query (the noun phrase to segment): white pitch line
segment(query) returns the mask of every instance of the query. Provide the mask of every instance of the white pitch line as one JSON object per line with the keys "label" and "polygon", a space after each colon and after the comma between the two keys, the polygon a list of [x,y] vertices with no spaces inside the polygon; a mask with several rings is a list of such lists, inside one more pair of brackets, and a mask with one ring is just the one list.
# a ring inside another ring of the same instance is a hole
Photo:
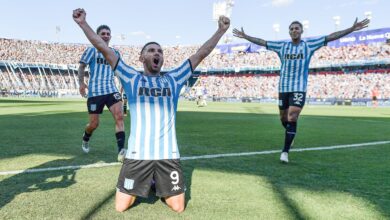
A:
{"label": "white pitch line", "polygon": [[[65,166],[59,167],[51,167],[47,168],[31,169],[10,171],[6,171],[0,172],[0,176],[4,175],[8,175],[26,173],[33,173],[50,171],[67,170],[74,170],[81,169],[96,168],[112,166],[120,165],[122,163],[116,162],[111,163],[98,163],[86,165]],[[330,150],[347,148],[351,148],[367,146],[372,146],[388,144],[390,143],[390,141],[376,141],[378,142],[373,142],[353,144],[342,145],[328,146],[308,148],[304,148],[292,149],[289,151],[296,152],[311,151]],[[209,159],[212,158],[232,157],[243,156],[259,155],[280,153],[280,150],[269,150],[265,151],[236,153],[221,154],[207,155],[196,156],[182,157],[181,160]]]}

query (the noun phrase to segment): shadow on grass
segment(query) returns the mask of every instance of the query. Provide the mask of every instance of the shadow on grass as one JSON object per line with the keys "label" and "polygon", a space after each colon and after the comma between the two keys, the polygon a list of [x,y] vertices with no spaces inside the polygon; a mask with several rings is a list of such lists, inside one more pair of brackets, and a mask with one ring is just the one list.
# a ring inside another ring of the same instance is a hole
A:
{"label": "shadow on grass", "polygon": [[72,104],[80,104],[80,101],[78,100],[73,101],[69,100],[63,101],[65,100],[57,99],[48,100],[40,99],[35,99],[37,100],[31,99],[27,99],[29,100],[23,99],[4,99],[0,98],[0,104],[1,108],[5,108],[10,107],[14,108],[17,107],[25,107],[23,108],[30,107],[47,107],[54,106],[63,105],[66,103],[67,105]]}
{"label": "shadow on grass", "polygon": [[107,196],[100,201],[99,201],[89,210],[81,217],[79,218],[82,219],[93,219],[93,215],[102,207],[106,205],[110,200],[115,197],[116,190],[114,189],[108,193]]}
{"label": "shadow on grass", "polygon": [[[369,204],[370,209],[374,208],[377,212],[390,219],[390,190],[389,185],[384,183],[390,183],[390,163],[387,156],[390,155],[390,144],[363,148],[327,151],[305,152],[304,153],[292,152],[290,156],[291,162],[287,165],[279,162],[278,158],[278,154],[268,156],[264,155],[244,157],[236,157],[202,160],[184,161],[185,172],[192,173],[194,169],[214,171],[225,173],[245,174],[254,176],[265,177],[267,182],[271,184],[273,193],[277,196],[288,212],[292,219],[307,219],[311,217],[302,211],[304,204],[299,204],[292,196],[289,192],[290,189],[301,189],[315,193],[338,192],[345,195],[352,195],[353,197],[362,199],[369,203],[360,203],[365,206]],[[341,201],[335,201],[336,204]]]}
{"label": "shadow on grass", "polygon": [[289,212],[291,217],[293,217],[293,219],[303,220],[309,218],[305,217],[302,213],[301,214],[297,205],[292,199],[288,197],[286,192],[284,191],[283,186],[281,186],[278,184],[273,184],[273,191],[278,197],[283,204],[287,209]]}
{"label": "shadow on grass", "polygon": [[[75,163],[86,164],[97,161],[111,162],[115,161],[116,145],[114,120],[109,112],[105,111],[100,118],[100,125],[91,137],[91,153],[80,158],[81,152],[80,148],[84,128],[88,121],[88,116],[87,112],[58,113],[52,112],[42,115],[27,115],[0,115],[0,145],[8,148],[0,154],[0,159],[11,158],[35,154],[70,156],[75,158]],[[220,153],[228,153],[280,149],[283,143],[284,134],[277,115],[224,113],[192,112],[178,112],[176,128],[181,154],[187,156]],[[385,140],[389,139],[387,131],[390,131],[390,118],[373,118],[310,116],[303,116],[300,121],[295,145],[301,147],[311,147]],[[129,117],[125,117],[126,137],[129,137]]]}
{"label": "shadow on grass", "polygon": [[[76,183],[75,179],[76,173],[76,169],[65,169],[67,170],[45,172],[33,173],[25,173],[17,174],[5,179],[0,182],[0,193],[1,197],[0,202],[0,209],[4,206],[10,202],[18,195],[22,193],[26,193],[38,191],[45,191],[49,190],[62,188],[66,188]],[[59,160],[54,160],[32,168],[30,169],[37,169],[57,166],[57,164],[65,164],[70,161],[65,159],[61,159]],[[55,181],[49,180],[53,178],[60,178],[60,181]]]}
{"label": "shadow on grass", "polygon": [[[97,162],[112,162],[116,161],[117,151],[115,133],[115,123],[110,113],[106,111],[100,116],[100,124],[93,134],[90,141],[91,150],[89,154],[84,154],[81,149],[82,136],[86,125],[88,121],[88,115],[86,112],[60,113],[50,112],[50,114],[37,115],[33,113],[18,115],[0,115],[0,128],[2,132],[0,132],[0,146],[4,146],[7,150],[0,153],[0,159],[10,158],[27,157],[30,155],[57,155],[63,157],[71,157],[74,159],[70,159],[66,162],[79,165]],[[13,169],[26,169],[30,167],[19,167]],[[60,160],[56,166],[64,165]]]}
{"label": "shadow on grass", "polygon": [[[347,161],[344,154],[335,159],[317,157],[313,160],[306,160],[302,162],[283,166],[278,163],[277,159],[260,162],[244,158],[242,162],[233,164],[231,159],[217,159],[222,163],[216,163],[212,160],[200,163],[193,161],[185,161],[184,168],[187,188],[186,197],[187,204],[191,199],[191,190],[192,174],[194,169],[214,170],[223,172],[240,173],[265,177],[272,183],[274,191],[280,198],[289,211],[290,215],[297,219],[302,219],[306,218],[299,210],[294,202],[285,193],[285,187],[296,187],[316,191],[336,190],[342,192],[348,192],[355,196],[363,198],[380,208],[383,214],[390,216],[390,201],[388,197],[390,191],[383,179],[390,183],[389,163],[385,153],[379,152],[369,159],[365,158],[351,158]],[[114,123],[109,112],[104,112],[101,118],[101,125],[91,138],[92,149],[90,154],[84,156],[80,149],[82,131],[87,121],[86,113],[64,113],[52,115],[37,115],[33,117],[26,115],[6,115],[0,116],[1,123],[0,146],[11,146],[0,155],[0,159],[17,157],[32,154],[73,156],[70,160],[54,160],[31,168],[41,168],[95,163],[99,161],[110,162],[115,161],[115,146]],[[279,123],[277,115],[193,112],[178,112],[177,125],[178,144],[185,147],[181,149],[182,156],[202,155],[206,154],[243,152],[280,149],[283,139],[283,132]],[[296,145],[311,147],[338,144],[345,144],[384,140],[389,140],[388,135],[385,131],[390,131],[390,120],[382,118],[331,117],[321,116],[303,116],[300,121]],[[18,174],[1,181],[0,186],[5,196],[0,203],[0,207],[10,202],[17,194],[38,190],[48,190],[58,188],[66,188],[74,183],[75,170],[66,170],[32,174]],[[92,217],[96,211],[110,200],[114,193],[97,202],[93,209],[83,217],[88,218]],[[149,199],[140,199],[136,205],[143,203],[154,203],[159,199],[152,195]],[[45,182],[49,178],[63,176],[60,182]],[[321,156],[327,153],[316,153]],[[191,162],[191,166],[185,165]]]}

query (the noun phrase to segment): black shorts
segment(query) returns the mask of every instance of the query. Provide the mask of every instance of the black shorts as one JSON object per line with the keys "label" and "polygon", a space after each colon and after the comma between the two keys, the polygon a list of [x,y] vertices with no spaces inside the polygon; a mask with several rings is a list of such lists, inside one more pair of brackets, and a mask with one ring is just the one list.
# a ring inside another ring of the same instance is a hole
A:
{"label": "black shorts", "polygon": [[373,101],[377,101],[377,96],[373,96],[372,99]]}
{"label": "black shorts", "polygon": [[143,197],[147,198],[148,197],[152,182],[154,179],[156,190],[156,196],[161,197],[167,197],[181,194],[185,192],[185,187],[183,173],[181,168],[180,159],[158,160],[141,160],[125,159],[122,166],[118,180],[117,189],[121,192],[130,195]]}
{"label": "black shorts", "polygon": [[286,93],[279,93],[279,109],[281,110],[285,110],[289,108],[290,106],[294,106],[298,107],[303,108],[304,104],[305,104],[306,92],[288,92]]}
{"label": "black shorts", "polygon": [[110,94],[92,97],[88,98],[87,103],[88,110],[89,114],[100,114],[103,112],[104,106],[108,106],[106,107],[109,108],[113,105],[121,101],[122,101],[122,99],[120,93],[116,92],[117,93],[112,93]]}

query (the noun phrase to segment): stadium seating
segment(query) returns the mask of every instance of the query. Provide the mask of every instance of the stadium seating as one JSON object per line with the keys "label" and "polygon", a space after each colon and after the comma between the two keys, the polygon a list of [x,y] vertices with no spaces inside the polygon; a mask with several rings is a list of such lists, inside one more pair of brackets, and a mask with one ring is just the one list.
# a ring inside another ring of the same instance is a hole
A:
{"label": "stadium seating", "polygon": [[[2,94],[40,96],[78,95],[77,66],[81,55],[88,45],[80,44],[66,44],[8,39],[0,39],[0,46],[8,49],[0,51],[0,87]],[[376,87],[381,93],[379,98],[388,99],[390,95],[390,45],[383,43],[376,43],[367,45],[362,44],[342,47],[324,47],[315,53],[310,66],[313,71],[310,75],[308,85],[308,98],[334,98],[349,99],[370,98],[372,89]],[[278,78],[277,71],[280,67],[280,60],[274,52],[263,50],[257,53],[250,53],[238,52],[227,54],[213,53],[202,62],[199,67],[201,73],[195,86],[202,86],[206,88],[208,96],[216,99],[223,98],[241,99],[248,97],[254,98],[273,99],[277,97]],[[163,48],[165,56],[164,69],[170,69],[178,65],[198,50],[199,46],[172,46]],[[142,68],[142,64],[138,60],[139,52],[142,47],[130,46],[113,46],[120,51],[125,62],[137,68]],[[184,96],[193,97],[195,89],[188,89]],[[363,66],[358,70],[354,69],[347,71],[348,66]],[[260,67],[264,74],[255,74]],[[335,71],[334,67],[339,67]]]}

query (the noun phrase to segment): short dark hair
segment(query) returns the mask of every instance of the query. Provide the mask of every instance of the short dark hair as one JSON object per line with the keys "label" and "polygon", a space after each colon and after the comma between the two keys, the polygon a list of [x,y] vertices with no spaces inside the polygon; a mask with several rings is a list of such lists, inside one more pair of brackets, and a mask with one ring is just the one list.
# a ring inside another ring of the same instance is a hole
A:
{"label": "short dark hair", "polygon": [[301,28],[302,30],[303,28],[303,26],[301,22],[297,21],[293,21],[289,26],[290,29],[291,25],[296,24],[298,24]]}
{"label": "short dark hair", "polygon": [[148,45],[155,44],[161,47],[161,45],[159,43],[155,42],[149,42],[147,43],[143,46],[141,50],[141,54],[142,54],[144,50]]}
{"label": "short dark hair", "polygon": [[111,33],[110,27],[106,25],[101,25],[97,28],[96,32],[98,35],[100,31],[104,29],[106,29],[110,31]]}

